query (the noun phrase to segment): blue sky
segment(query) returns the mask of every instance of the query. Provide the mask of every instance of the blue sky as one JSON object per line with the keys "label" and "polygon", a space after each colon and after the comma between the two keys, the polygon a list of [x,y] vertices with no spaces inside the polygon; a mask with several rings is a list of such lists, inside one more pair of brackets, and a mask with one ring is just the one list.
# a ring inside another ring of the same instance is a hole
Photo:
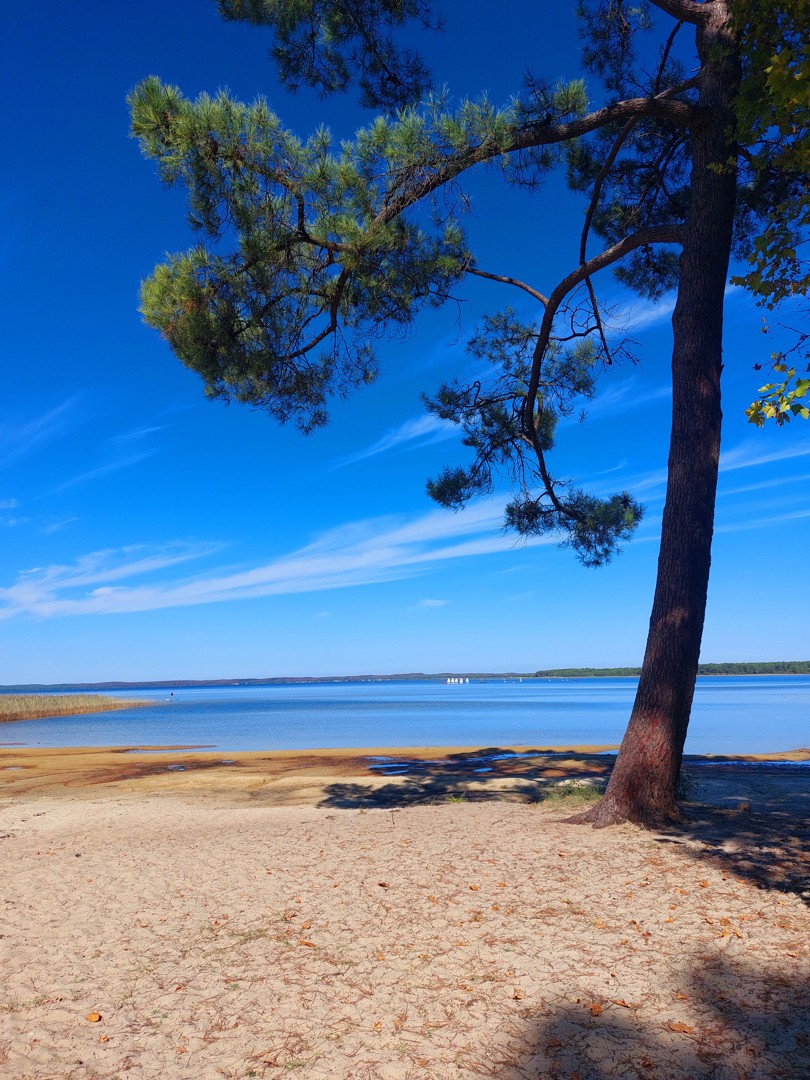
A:
{"label": "blue sky", "polygon": [[[190,96],[225,85],[244,99],[263,93],[288,126],[306,134],[323,121],[344,138],[368,118],[348,100],[286,95],[276,85],[262,30],[221,23],[209,0],[113,5],[94,0],[68,7],[50,1],[11,9],[5,17],[2,81],[7,159],[0,196],[5,226],[0,242],[3,306],[0,417],[0,684],[450,670],[532,670],[551,666],[639,664],[642,655],[654,582],[668,443],[671,298],[651,306],[604,277],[601,295],[624,308],[637,340],[639,363],[605,373],[586,422],[561,426],[553,466],[598,493],[630,489],[648,508],[636,538],[606,569],[586,570],[552,542],[524,544],[500,532],[505,491],[458,514],[440,510],[423,493],[426,478],[465,457],[453,431],[425,415],[418,394],[471,369],[462,344],[484,312],[524,300],[480,279],[463,288],[463,303],[421,317],[406,339],[382,345],[383,375],[375,385],[334,406],[329,428],[307,439],[254,410],[205,402],[199,384],[137,315],[138,284],[165,253],[188,245],[182,196],[164,189],[128,134],[125,94],[148,73],[178,84]],[[807,620],[799,583],[807,551],[810,424],[757,431],[742,414],[762,378],[751,367],[774,347],[760,332],[761,314],[739,289],[727,298],[724,446],[704,661],[803,658],[808,654]],[[576,72],[575,20],[565,9],[550,19],[539,4],[503,25],[469,18],[470,6],[452,2],[445,38],[427,42],[438,77],[456,96],[485,90],[504,102],[527,65],[554,78]],[[505,190],[495,174],[476,179],[470,231],[483,269],[523,277],[545,292],[575,261],[582,209],[555,178],[535,197]]]}

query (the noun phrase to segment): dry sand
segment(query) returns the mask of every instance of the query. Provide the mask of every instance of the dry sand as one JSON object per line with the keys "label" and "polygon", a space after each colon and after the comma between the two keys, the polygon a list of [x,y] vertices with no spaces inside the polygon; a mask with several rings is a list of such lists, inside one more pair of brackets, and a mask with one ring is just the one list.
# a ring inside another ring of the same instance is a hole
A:
{"label": "dry sand", "polygon": [[485,775],[474,772],[476,755],[425,753],[410,777],[371,777],[361,754],[233,755],[231,766],[215,755],[3,750],[0,754],[0,849],[4,867],[0,935],[0,1076],[5,1080],[113,1080],[306,1077],[363,1080],[548,1077],[749,1080],[810,1077],[810,920],[808,905],[810,770],[748,770],[741,764],[694,768],[701,786],[686,825],[670,834],[645,833],[628,826],[599,832],[562,823],[566,807],[536,800],[564,776],[599,780],[608,763],[588,752],[508,763]]}

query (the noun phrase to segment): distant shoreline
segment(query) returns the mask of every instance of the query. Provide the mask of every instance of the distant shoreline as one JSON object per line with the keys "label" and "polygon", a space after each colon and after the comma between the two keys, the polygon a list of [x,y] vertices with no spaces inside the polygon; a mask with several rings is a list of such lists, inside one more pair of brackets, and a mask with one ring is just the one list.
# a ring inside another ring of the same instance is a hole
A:
{"label": "distant shoreline", "polygon": [[[44,683],[8,684],[0,686],[0,693],[89,693],[112,690],[148,690],[275,686],[323,686],[331,684],[396,683],[431,683],[455,678],[473,681],[597,678],[638,678],[641,669],[620,667],[577,668],[535,672],[412,672],[393,675],[280,675],[263,678],[171,679],[140,680],[129,683],[125,681],[108,681],[104,683]],[[761,664],[763,671],[698,671],[698,678],[725,677],[803,676],[810,675],[810,661],[800,661],[789,670],[771,670],[771,664]],[[733,669],[733,665],[706,664],[707,669],[723,666]],[[740,664],[745,667],[760,666],[752,664]]]}
{"label": "distant shoreline", "polygon": [[[181,679],[145,681],[111,681],[88,683],[20,684],[0,686],[0,693],[77,692],[148,689],[185,688],[253,687],[281,685],[338,684],[424,681],[443,681],[461,678],[472,681],[493,680],[571,679],[584,678],[637,678],[641,667],[593,668],[548,668],[534,672],[490,672],[450,671],[433,673],[415,672],[390,674],[336,675],[312,676],[282,676],[251,678],[225,678],[206,680]],[[802,661],[734,662],[723,664],[700,664],[698,671],[698,677],[759,676],[810,676],[810,660]]]}

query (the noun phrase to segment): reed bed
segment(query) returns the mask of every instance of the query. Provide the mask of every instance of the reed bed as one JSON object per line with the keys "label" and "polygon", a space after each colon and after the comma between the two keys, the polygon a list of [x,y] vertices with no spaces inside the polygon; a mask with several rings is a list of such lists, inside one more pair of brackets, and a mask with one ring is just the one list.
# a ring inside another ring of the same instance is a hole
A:
{"label": "reed bed", "polygon": [[147,700],[139,699],[129,700],[102,694],[0,694],[0,722],[33,719],[126,709],[149,704]]}

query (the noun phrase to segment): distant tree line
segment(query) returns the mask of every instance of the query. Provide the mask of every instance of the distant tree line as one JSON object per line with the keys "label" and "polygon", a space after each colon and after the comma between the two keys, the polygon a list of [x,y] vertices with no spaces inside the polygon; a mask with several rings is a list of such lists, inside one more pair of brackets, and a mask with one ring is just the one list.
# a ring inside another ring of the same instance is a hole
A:
{"label": "distant tree line", "polygon": [[[751,662],[723,663],[707,663],[698,665],[698,675],[810,675],[810,660],[803,661]],[[640,667],[589,668],[564,668],[541,670],[535,671],[535,677],[638,677],[641,671]]]}

